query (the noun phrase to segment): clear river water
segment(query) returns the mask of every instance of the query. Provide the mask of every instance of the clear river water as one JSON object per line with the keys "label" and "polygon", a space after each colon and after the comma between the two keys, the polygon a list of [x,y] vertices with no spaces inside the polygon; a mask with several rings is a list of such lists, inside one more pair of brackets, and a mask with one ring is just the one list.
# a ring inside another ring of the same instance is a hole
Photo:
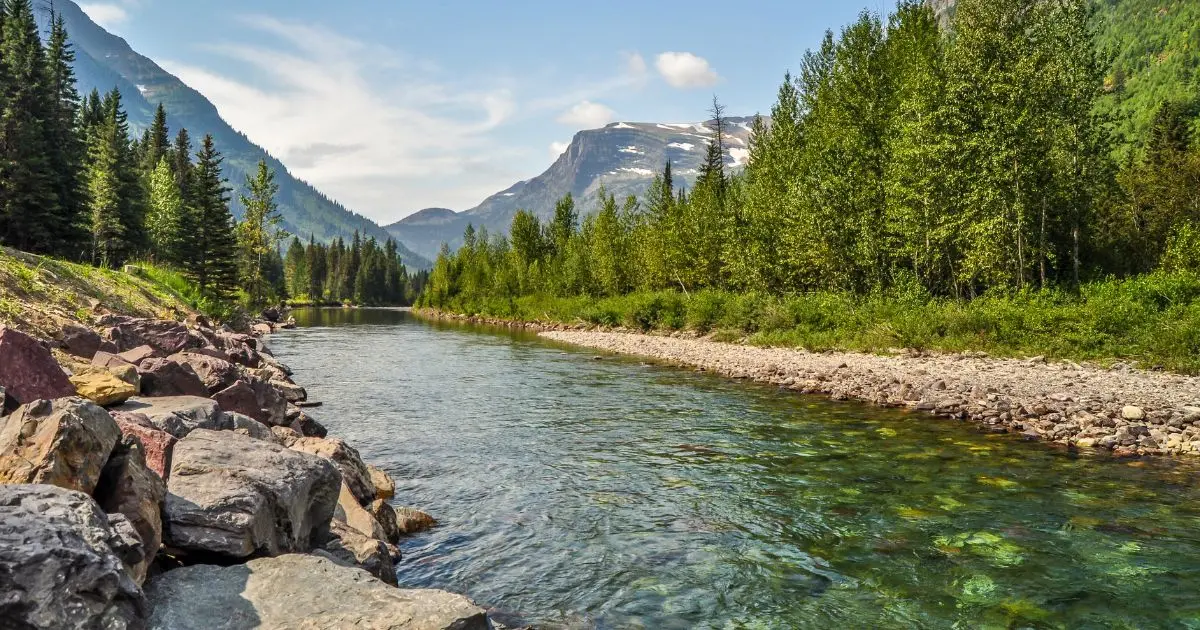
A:
{"label": "clear river water", "polygon": [[419,507],[438,517],[440,527],[402,541],[401,586],[443,588],[467,594],[482,604],[542,628],[1200,628],[1200,466],[1180,461],[1122,461],[1085,457],[920,414],[828,401],[684,370],[552,344],[531,335],[422,321],[403,311],[362,309],[297,311],[301,328],[272,336],[270,346],[323,406],[312,414],[398,480],[396,504]]}

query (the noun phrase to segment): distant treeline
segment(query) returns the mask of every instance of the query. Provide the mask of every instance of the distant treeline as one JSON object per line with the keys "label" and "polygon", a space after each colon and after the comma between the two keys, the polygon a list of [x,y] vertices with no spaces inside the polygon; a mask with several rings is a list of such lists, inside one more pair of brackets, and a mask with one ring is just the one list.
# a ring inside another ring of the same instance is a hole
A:
{"label": "distant treeline", "polygon": [[522,296],[616,296],[638,291],[719,289],[732,292],[791,295],[824,290],[856,295],[900,294],[963,299],[1029,290],[1076,292],[1083,282],[1167,270],[1200,272],[1200,146],[1191,130],[1196,99],[1155,103],[1148,134],[1125,146],[1098,104],[1106,93],[1107,64],[1098,50],[1089,0],[960,0],[953,24],[944,29],[923,1],[907,0],[885,19],[869,12],[805,55],[797,75],[785,77],[768,124],[754,123],[748,168],[735,176],[727,172],[723,111],[714,101],[714,128],[696,184],[687,192],[675,184],[669,163],[644,197],[621,200],[602,194],[599,207],[582,220],[570,196],[559,201],[554,217],[545,225],[529,212],[518,212],[507,237],[467,228],[462,249],[440,254],[422,299],[425,304],[468,311],[480,303]]}
{"label": "distant treeline", "polygon": [[341,237],[326,246],[311,239],[306,245],[297,238],[293,238],[284,258],[284,274],[287,292],[297,301],[315,304],[352,302],[367,305],[411,305],[424,285],[428,272],[422,271],[410,276],[401,260],[396,242],[389,238],[381,248],[373,237],[363,241],[356,231],[348,248]]}

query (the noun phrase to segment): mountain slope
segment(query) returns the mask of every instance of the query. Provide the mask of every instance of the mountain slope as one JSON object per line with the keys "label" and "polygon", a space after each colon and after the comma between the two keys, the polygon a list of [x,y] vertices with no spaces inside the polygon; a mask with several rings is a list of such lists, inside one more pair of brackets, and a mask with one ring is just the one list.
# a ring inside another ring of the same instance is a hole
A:
{"label": "mountain slope", "polygon": [[[286,230],[303,238],[313,235],[319,240],[326,241],[339,236],[348,238],[355,230],[383,241],[389,234],[371,220],[350,211],[327,197],[310,185],[292,176],[283,164],[224,121],[213,104],[201,94],[132,49],[125,40],[109,33],[95,23],[73,1],[55,3],[64,18],[77,56],[75,68],[80,92],[85,95],[94,88],[103,93],[117,87],[121,92],[132,126],[140,131],[150,124],[155,109],[160,101],[166,107],[173,134],[179,127],[186,127],[197,144],[204,134],[212,134],[218,148],[226,157],[224,173],[234,190],[234,214],[240,217],[242,209],[238,200],[247,173],[252,172],[259,160],[265,159],[276,172],[280,190],[278,199]],[[427,268],[430,262],[402,246],[401,254],[408,267]]]}
{"label": "mountain slope", "polygon": [[[426,209],[387,227],[388,231],[409,247],[427,257],[435,257],[443,241],[454,248],[461,244],[462,233],[469,223],[496,232],[506,233],[518,209],[529,210],[543,219],[551,218],[556,201],[569,193],[574,195],[582,215],[595,211],[601,185],[618,197],[642,194],[667,161],[671,161],[677,185],[691,186],[703,161],[707,144],[714,132],[712,123],[661,124],[659,123],[611,123],[603,128],[578,132],[566,150],[545,173],[517,184],[486,199],[477,207],[458,213],[442,209]],[[741,169],[749,155],[750,118],[729,118],[726,136],[726,164],[733,169]]]}

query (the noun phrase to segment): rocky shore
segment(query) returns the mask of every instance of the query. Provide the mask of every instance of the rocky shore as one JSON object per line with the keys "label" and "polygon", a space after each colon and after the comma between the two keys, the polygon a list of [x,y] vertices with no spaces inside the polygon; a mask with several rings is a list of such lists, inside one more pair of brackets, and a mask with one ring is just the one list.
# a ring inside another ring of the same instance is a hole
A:
{"label": "rocky shore", "polygon": [[981,354],[933,355],[902,353],[890,356],[764,348],[718,342],[682,335],[671,336],[561,329],[540,332],[547,339],[704,370],[729,377],[772,384],[806,394],[828,395],[838,400],[856,400],[887,407],[905,408],[976,424],[995,432],[1017,433],[1031,440],[1043,440],[1069,448],[1113,453],[1118,456],[1165,455],[1200,455],[1200,378],[1140,370],[1119,364],[1109,368],[1065,362],[1050,362],[1039,356],[1023,360],[991,358]]}
{"label": "rocky shore", "polygon": [[330,435],[308,412],[307,391],[291,379],[292,371],[273,357],[261,336],[274,330],[270,323],[256,324],[253,336],[218,327],[195,315],[183,322],[105,314],[88,326],[68,322],[53,339],[39,340],[13,328],[0,329],[0,626],[24,628],[286,628],[491,629],[486,612],[463,596],[442,591],[398,589],[395,571],[400,537],[432,523],[430,516],[410,508],[393,508],[395,484],[386,472],[365,463],[354,447]]}

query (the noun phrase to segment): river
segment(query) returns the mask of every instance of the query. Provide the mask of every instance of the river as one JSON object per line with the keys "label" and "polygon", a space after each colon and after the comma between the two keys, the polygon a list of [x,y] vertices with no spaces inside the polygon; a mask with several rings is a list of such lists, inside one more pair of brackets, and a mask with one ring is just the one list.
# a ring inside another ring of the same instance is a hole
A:
{"label": "river", "polygon": [[1200,469],[1190,463],[1087,458],[919,414],[812,398],[699,373],[555,345],[528,334],[426,322],[399,310],[298,310],[299,329],[273,335],[269,345],[324,407],[313,414],[397,479],[397,505],[413,505],[436,515],[441,526],[401,542],[405,558],[397,567],[401,586],[450,589],[545,628],[1125,628],[1200,628]]}

